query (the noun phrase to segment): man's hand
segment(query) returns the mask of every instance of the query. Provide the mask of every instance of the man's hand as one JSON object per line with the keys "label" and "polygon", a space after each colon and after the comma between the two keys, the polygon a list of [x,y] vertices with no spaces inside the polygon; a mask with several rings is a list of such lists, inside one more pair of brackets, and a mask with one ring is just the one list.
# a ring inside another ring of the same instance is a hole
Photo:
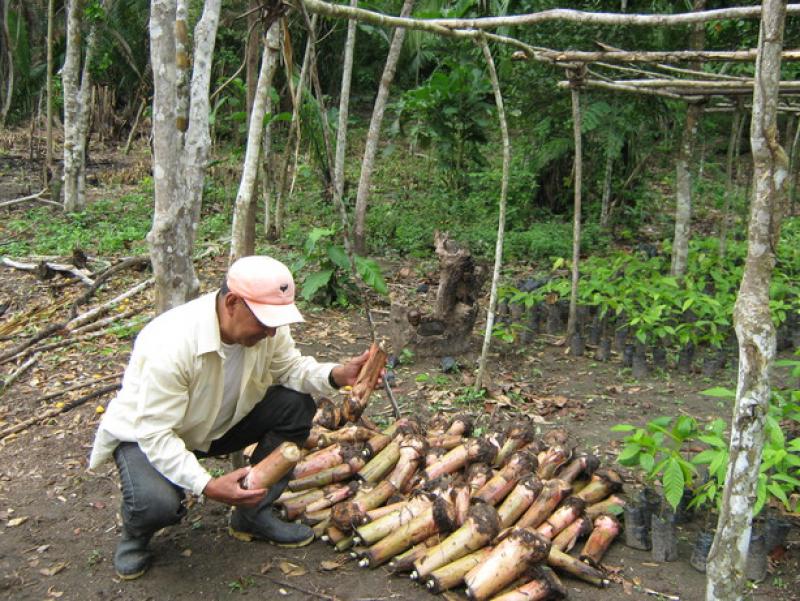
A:
{"label": "man's hand", "polygon": [[[369,357],[369,349],[360,355],[351,359],[345,364],[334,367],[331,373],[333,379],[339,387],[346,386],[353,386],[363,365],[366,363]],[[383,369],[380,377],[378,381],[378,385],[382,385],[382,381]]]}
{"label": "man's hand", "polygon": [[247,474],[251,467],[244,467],[209,481],[203,492],[207,498],[230,505],[248,507],[255,507],[263,498],[267,491],[264,488],[248,490],[241,487],[240,482]]}

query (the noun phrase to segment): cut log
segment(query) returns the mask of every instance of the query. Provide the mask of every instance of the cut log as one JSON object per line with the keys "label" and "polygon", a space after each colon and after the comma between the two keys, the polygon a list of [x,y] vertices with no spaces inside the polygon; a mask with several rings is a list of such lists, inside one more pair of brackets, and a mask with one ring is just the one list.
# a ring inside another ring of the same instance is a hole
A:
{"label": "cut log", "polygon": [[374,342],[370,347],[368,359],[362,367],[357,379],[350,392],[345,398],[342,409],[342,415],[346,421],[357,422],[367,405],[369,398],[376,386],[386,363],[387,354]]}

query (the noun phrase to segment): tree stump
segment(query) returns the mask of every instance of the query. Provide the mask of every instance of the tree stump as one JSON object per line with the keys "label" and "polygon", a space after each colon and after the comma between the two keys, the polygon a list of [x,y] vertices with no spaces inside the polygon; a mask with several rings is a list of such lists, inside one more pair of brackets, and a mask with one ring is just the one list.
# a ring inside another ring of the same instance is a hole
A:
{"label": "tree stump", "polygon": [[476,264],[469,250],[459,245],[445,233],[436,232],[434,236],[435,246],[440,265],[440,276],[436,298],[432,307],[420,306],[409,306],[393,299],[390,314],[390,332],[393,348],[398,352],[404,348],[411,350],[418,357],[432,357],[459,354],[468,350],[479,309],[478,298],[485,279],[485,270]]}

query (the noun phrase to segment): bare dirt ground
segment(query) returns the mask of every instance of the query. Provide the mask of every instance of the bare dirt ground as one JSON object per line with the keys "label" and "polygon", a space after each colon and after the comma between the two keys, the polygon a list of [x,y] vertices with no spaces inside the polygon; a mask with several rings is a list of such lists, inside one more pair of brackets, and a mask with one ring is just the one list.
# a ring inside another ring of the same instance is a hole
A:
{"label": "bare dirt ground", "polygon": [[[115,468],[110,464],[93,473],[86,470],[88,454],[102,409],[113,396],[109,393],[0,439],[0,597],[14,600],[77,599],[111,600],[234,599],[244,596],[263,599],[384,600],[429,598],[424,590],[406,578],[394,576],[384,569],[363,570],[319,540],[304,549],[287,550],[260,543],[243,543],[227,536],[227,508],[213,502],[193,504],[184,522],[154,537],[155,564],[141,580],[123,583],[114,575],[111,560],[119,531],[119,490]],[[731,409],[698,392],[714,384],[733,386],[736,377],[731,366],[714,383],[699,375],[679,376],[675,372],[655,373],[642,381],[633,381],[616,358],[607,364],[568,356],[555,338],[541,337],[529,346],[505,345],[492,356],[489,399],[468,403],[463,393],[470,379],[480,342],[476,333],[472,354],[458,357],[462,372],[443,375],[437,361],[413,361],[399,367],[395,391],[405,414],[425,416],[436,410],[473,412],[487,430],[498,428],[511,416],[524,414],[538,422],[543,432],[555,427],[566,427],[576,448],[596,451],[605,465],[612,465],[620,448],[619,437],[608,430],[616,423],[641,424],[657,415],[689,414],[701,420],[729,416]],[[87,394],[88,387],[45,401],[44,394],[123,371],[132,340],[106,335],[41,353],[35,364],[0,396],[0,431]],[[616,581],[604,591],[565,577],[570,599],[616,601],[647,599],[703,600],[706,578],[688,565],[693,536],[707,516],[699,516],[680,528],[679,560],[671,563],[655,563],[647,552],[630,549],[619,539],[603,561]],[[82,291],[80,284],[64,285],[62,277],[42,282],[30,274],[0,267],[0,306],[8,304],[0,319],[0,327],[35,306],[43,309],[26,329],[0,339],[0,356],[46,324],[58,320]],[[306,310],[307,322],[294,333],[303,350],[324,360],[338,360],[361,351],[369,341],[364,317],[355,309],[347,312]],[[771,560],[769,577],[751,590],[751,598],[779,601],[800,599],[800,530],[796,519],[784,554]],[[145,277],[126,271],[97,294],[90,306],[112,297]],[[213,288],[224,268],[224,257],[208,257],[200,267],[205,289]],[[384,419],[391,413],[387,401],[375,397],[367,413]],[[389,276],[393,291],[413,290],[419,282]],[[126,306],[137,305],[150,313],[150,293],[143,294]],[[0,377],[6,377],[21,364],[21,360],[0,365]],[[627,474],[627,492],[637,487],[633,474]],[[214,460],[209,466],[227,469],[230,463]]]}

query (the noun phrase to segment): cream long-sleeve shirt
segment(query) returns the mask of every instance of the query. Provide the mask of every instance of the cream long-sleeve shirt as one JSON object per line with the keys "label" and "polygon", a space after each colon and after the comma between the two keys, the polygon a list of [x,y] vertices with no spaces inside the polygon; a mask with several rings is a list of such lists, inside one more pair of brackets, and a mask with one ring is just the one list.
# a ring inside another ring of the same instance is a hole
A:
{"label": "cream long-sleeve shirt", "polygon": [[280,327],[274,337],[268,337],[245,350],[240,394],[232,419],[211,431],[222,402],[224,355],[216,310],[216,293],[210,293],[157,316],[138,335],[118,395],[110,402],[97,431],[89,463],[92,470],[111,457],[120,441],[137,442],[154,467],[170,481],[197,494],[201,494],[211,477],[191,451],[207,451],[212,441],[221,436],[250,412],[263,397],[269,385],[280,384],[298,391],[318,396],[329,396],[336,391],[328,383],[328,376],[337,363],[319,363],[313,357],[302,356],[291,337],[289,326]]}

